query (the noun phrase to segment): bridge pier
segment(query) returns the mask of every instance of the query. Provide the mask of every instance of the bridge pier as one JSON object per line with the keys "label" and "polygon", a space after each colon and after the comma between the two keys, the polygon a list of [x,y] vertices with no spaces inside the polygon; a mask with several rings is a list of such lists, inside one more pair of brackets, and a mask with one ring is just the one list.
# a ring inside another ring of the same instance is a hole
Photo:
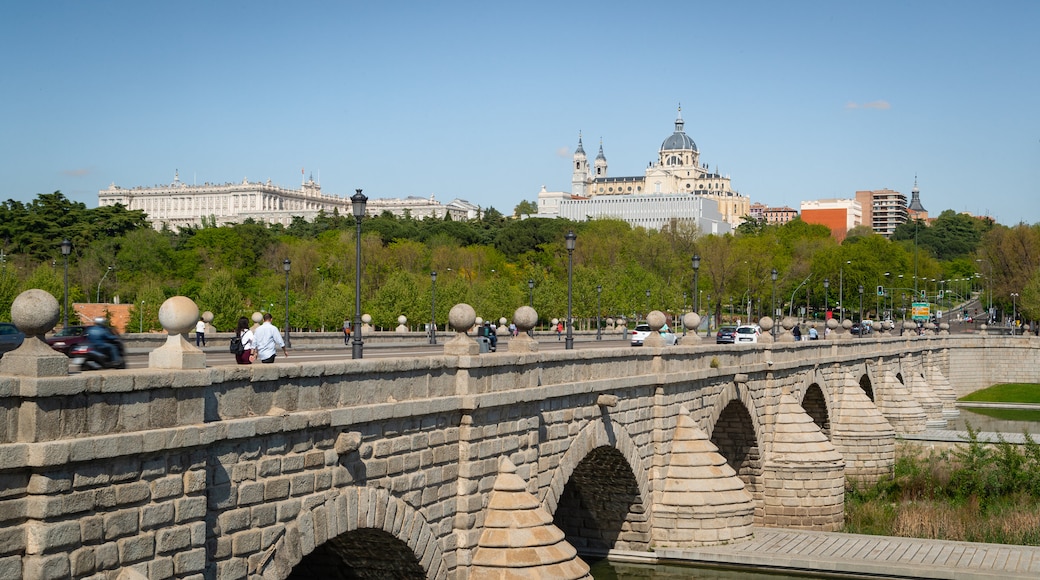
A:
{"label": "bridge pier", "polygon": [[789,392],[781,394],[771,434],[771,444],[763,466],[762,478],[764,482],[762,526],[785,527],[831,531],[840,529],[843,523],[844,489],[845,482],[844,461],[832,444]]}

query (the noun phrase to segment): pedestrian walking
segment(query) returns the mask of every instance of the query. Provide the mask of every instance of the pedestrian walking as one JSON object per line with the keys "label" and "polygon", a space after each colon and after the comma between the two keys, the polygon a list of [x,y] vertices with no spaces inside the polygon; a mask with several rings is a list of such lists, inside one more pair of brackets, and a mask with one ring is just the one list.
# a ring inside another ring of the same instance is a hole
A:
{"label": "pedestrian walking", "polygon": [[196,345],[197,347],[206,345],[205,340],[205,335],[206,323],[201,319],[199,319],[196,325]]}
{"label": "pedestrian walking", "polygon": [[284,356],[289,356],[279,330],[272,322],[273,316],[269,313],[264,313],[263,318],[263,322],[254,333],[255,346],[257,353],[256,358],[263,363],[274,363],[277,352],[277,348],[281,348]]}
{"label": "pedestrian walking", "polygon": [[795,341],[800,341],[802,336],[799,323],[795,323],[792,330],[792,334]]}
{"label": "pedestrian walking", "polygon": [[239,364],[252,364],[256,359],[257,354],[254,334],[250,328],[249,320],[245,317],[240,317],[236,329],[236,336],[239,340],[242,348],[240,352],[236,353],[236,362]]}
{"label": "pedestrian walking", "polygon": [[348,320],[344,320],[343,326],[344,340],[345,345],[349,345],[349,341],[351,332],[351,322]]}
{"label": "pedestrian walking", "polygon": [[558,337],[558,341],[561,339],[562,333],[564,329],[564,325],[562,321],[561,320],[558,324],[556,329]]}

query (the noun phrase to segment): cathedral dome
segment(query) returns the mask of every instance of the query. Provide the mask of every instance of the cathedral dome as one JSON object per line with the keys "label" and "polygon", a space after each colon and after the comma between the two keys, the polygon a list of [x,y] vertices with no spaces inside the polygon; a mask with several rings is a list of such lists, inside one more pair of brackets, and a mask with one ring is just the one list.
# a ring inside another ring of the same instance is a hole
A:
{"label": "cathedral dome", "polygon": [[685,133],[683,128],[684,122],[681,116],[681,107],[680,107],[678,116],[675,122],[675,132],[664,141],[661,146],[661,151],[687,150],[698,151],[697,147],[694,141]]}

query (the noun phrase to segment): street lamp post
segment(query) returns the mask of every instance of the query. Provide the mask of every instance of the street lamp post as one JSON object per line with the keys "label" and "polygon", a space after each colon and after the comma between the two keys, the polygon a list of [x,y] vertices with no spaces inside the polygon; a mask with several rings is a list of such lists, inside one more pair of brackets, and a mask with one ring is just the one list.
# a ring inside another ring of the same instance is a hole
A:
{"label": "street lamp post", "polygon": [[431,318],[430,329],[429,344],[433,345],[437,345],[436,334],[435,300],[435,285],[437,277],[437,271],[431,271]]}
{"label": "street lamp post", "polygon": [[860,329],[859,336],[860,338],[864,335],[863,314],[863,300],[864,288],[861,283],[858,288],[860,302],[859,309],[859,317]]}
{"label": "street lamp post", "polygon": [[847,260],[844,264],[840,264],[839,273],[839,322],[844,321],[843,298],[843,266],[846,264],[851,264],[851,260]]}
{"label": "street lamp post", "polygon": [[100,290],[101,286],[108,274],[113,270],[113,266],[108,266],[106,271],[103,275],[99,282],[97,289],[96,298],[96,303],[100,303]]}
{"label": "street lamp post", "polygon": [[64,308],[63,329],[68,327],[69,314],[68,312],[69,306],[69,293],[68,270],[68,262],[72,247],[72,243],[68,239],[64,239],[61,243],[61,252],[64,257]]}
{"label": "street lamp post", "polygon": [[597,329],[596,340],[598,341],[602,340],[601,313],[601,298],[602,286],[598,284],[596,288],[597,292]]}
{"label": "street lamp post", "polygon": [[529,289],[529,306],[533,309],[533,290],[535,283],[533,279],[529,279],[527,284]]}
{"label": "street lamp post", "polygon": [[646,301],[646,311],[645,309],[644,319],[646,318],[646,314],[648,314],[650,310],[649,311],[650,305],[650,297],[651,293],[650,289],[646,289],[645,291]]}
{"label": "street lamp post", "polygon": [[827,314],[829,310],[829,278],[825,278],[823,283],[825,290],[825,321],[827,318]]}
{"label": "street lamp post", "polygon": [[140,318],[140,322],[139,333],[143,333],[143,318],[145,301],[143,299],[141,302]]}
{"label": "street lamp post", "polygon": [[1019,294],[1014,292],[1010,294],[1013,301],[1013,316],[1011,322],[1011,327],[1012,335],[1017,335],[1017,298]]}
{"label": "street lamp post", "polygon": [[573,340],[572,298],[573,253],[576,243],[576,235],[573,231],[569,231],[565,236],[565,240],[568,257],[568,280],[567,325],[567,334],[565,340],[565,350],[569,350],[573,349]]}
{"label": "street lamp post", "polygon": [[[776,283],[778,276],[778,272],[776,268],[771,269],[772,288],[771,307],[770,318],[776,317],[776,304],[775,300],[776,296]],[[776,337],[777,325],[774,320],[774,323],[772,329],[772,334],[774,338]]]}
{"label": "street lamp post", "polygon": [[363,194],[361,189],[356,189],[356,193],[351,198],[353,212],[356,222],[356,251],[355,290],[355,306],[354,327],[352,347],[352,359],[363,359],[363,348],[361,314],[361,224],[366,211],[367,196]]}
{"label": "street lamp post", "polygon": [[699,276],[700,256],[696,253],[692,259],[692,265],[694,272],[694,283],[692,299],[694,300],[694,312],[699,313]]}
{"label": "street lamp post", "polygon": [[291,267],[291,260],[287,258],[283,260],[283,268],[285,272],[285,304],[286,304],[284,340],[286,348],[291,348],[290,331],[289,306],[289,275]]}

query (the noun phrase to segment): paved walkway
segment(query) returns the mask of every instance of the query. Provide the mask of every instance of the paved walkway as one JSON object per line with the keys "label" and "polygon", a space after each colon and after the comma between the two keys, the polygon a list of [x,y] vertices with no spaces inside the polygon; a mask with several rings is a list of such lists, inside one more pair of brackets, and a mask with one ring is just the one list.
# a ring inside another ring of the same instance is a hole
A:
{"label": "paved walkway", "polygon": [[[755,528],[753,540],[730,545],[691,549],[659,548],[654,551],[657,563],[690,563],[729,566],[748,566],[785,572],[811,572],[883,578],[915,578],[968,580],[979,579],[1040,579],[1040,547],[1034,547],[889,537],[766,528]],[[627,553],[611,555],[623,559],[631,553]]]}

